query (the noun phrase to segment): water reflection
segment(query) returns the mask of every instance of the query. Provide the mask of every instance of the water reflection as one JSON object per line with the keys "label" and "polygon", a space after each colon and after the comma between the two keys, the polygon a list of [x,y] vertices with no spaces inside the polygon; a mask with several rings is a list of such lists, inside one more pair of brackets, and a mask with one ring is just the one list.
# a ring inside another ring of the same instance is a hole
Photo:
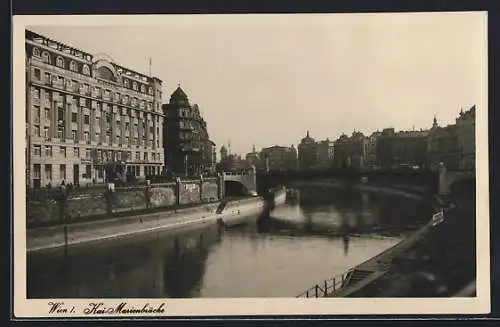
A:
{"label": "water reflection", "polygon": [[379,194],[362,193],[352,190],[301,188],[299,197],[275,209],[269,217],[254,217],[249,219],[247,224],[229,230],[216,223],[200,227],[143,235],[81,248],[71,248],[67,256],[60,250],[28,256],[28,297],[35,298],[75,297],[79,298],[154,297],[261,297],[294,296],[315,283],[338,274],[395,244],[403,233],[427,217],[428,208],[421,203]]}

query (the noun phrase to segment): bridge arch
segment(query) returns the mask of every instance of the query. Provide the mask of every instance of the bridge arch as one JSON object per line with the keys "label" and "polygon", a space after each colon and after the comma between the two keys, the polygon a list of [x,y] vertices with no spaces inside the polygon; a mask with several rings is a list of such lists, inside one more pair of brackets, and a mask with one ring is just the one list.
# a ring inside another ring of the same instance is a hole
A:
{"label": "bridge arch", "polygon": [[252,168],[243,170],[235,171],[228,171],[223,172],[223,177],[224,183],[226,190],[226,194],[228,194],[228,187],[235,190],[239,189],[241,190],[245,190],[246,194],[252,193],[257,191],[256,182],[256,174],[255,169],[253,166]]}

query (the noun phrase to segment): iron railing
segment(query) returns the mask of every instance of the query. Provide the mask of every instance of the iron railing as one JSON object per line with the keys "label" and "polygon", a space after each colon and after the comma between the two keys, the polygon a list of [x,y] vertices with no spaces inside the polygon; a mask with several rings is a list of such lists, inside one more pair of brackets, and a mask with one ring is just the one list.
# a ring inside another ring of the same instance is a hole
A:
{"label": "iron railing", "polygon": [[302,298],[302,297],[309,298],[314,297],[314,298],[331,296],[332,295],[344,288],[347,284],[355,269],[350,269],[341,275],[325,280],[321,284],[317,284],[310,288],[305,291],[297,296],[295,297]]}

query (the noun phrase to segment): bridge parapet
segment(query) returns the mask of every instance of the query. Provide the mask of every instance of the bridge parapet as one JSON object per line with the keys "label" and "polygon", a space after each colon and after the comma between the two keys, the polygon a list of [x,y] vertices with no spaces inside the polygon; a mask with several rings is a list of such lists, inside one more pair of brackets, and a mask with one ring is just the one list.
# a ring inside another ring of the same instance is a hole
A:
{"label": "bridge parapet", "polygon": [[223,171],[222,174],[224,182],[236,182],[241,184],[250,192],[256,192],[257,190],[256,171],[255,166],[247,169],[242,169],[234,171]]}

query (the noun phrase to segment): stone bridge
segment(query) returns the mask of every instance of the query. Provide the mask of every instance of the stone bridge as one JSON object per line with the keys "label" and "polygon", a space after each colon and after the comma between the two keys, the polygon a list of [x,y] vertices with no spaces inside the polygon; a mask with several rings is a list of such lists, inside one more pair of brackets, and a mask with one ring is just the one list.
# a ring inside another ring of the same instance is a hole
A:
{"label": "stone bridge", "polygon": [[449,194],[454,188],[465,187],[469,188],[475,186],[475,173],[472,171],[447,171],[445,167],[441,165],[439,172],[439,195],[445,195]]}
{"label": "stone bridge", "polygon": [[346,169],[342,170],[313,170],[261,171],[257,172],[257,186],[259,190],[263,188],[267,189],[297,181],[302,181],[324,179],[338,179],[350,182],[358,182],[365,181],[390,186],[411,186],[428,192],[433,194],[448,195],[453,188],[461,185],[467,188],[475,184],[475,176],[474,172],[456,171],[448,171],[442,165],[438,171],[401,169],[383,170],[363,171]]}
{"label": "stone bridge", "polygon": [[256,171],[254,167],[251,168],[232,171],[223,171],[222,174],[226,193],[231,187],[236,185],[236,187],[241,186],[243,187],[244,193],[250,194],[251,193],[257,192]]}

